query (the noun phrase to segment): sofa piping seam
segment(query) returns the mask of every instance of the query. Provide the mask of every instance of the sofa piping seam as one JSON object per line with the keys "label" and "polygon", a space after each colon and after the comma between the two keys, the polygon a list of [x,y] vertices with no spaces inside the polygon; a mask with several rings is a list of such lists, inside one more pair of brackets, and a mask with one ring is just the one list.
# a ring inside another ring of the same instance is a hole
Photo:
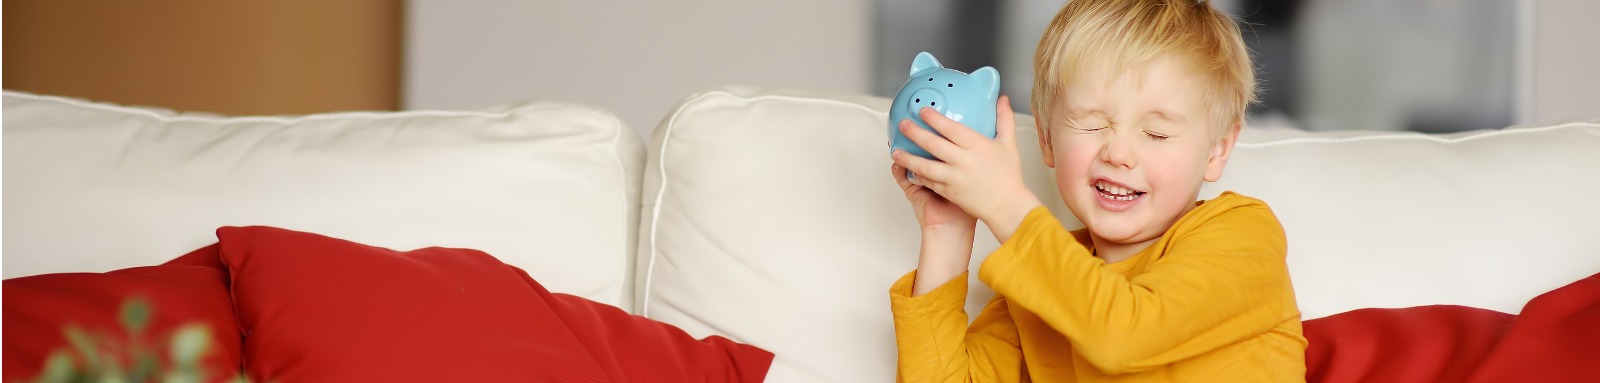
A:
{"label": "sofa piping seam", "polygon": [[435,110],[390,111],[353,111],[314,113],[295,116],[205,116],[183,115],[181,111],[172,110],[177,115],[168,115],[152,110],[160,107],[149,107],[114,105],[99,102],[55,96],[41,95],[5,90],[2,95],[37,101],[53,102],[78,107],[103,111],[145,116],[165,122],[180,122],[185,121],[219,123],[254,122],[266,122],[282,124],[292,124],[298,122],[353,118],[363,118],[373,120],[383,120],[416,117],[505,117],[528,110],[556,108],[568,108],[590,110],[595,108],[583,105],[554,102],[540,102],[522,105],[502,112]]}
{"label": "sofa piping seam", "polygon": [[1563,123],[1557,125],[1512,129],[1492,130],[1458,137],[1444,138],[1433,135],[1415,134],[1392,134],[1361,136],[1340,138],[1306,137],[1288,138],[1265,142],[1237,143],[1235,147],[1246,148],[1262,148],[1285,145],[1306,143],[1313,144],[1338,144],[1365,141],[1390,141],[1415,140],[1430,141],[1439,143],[1452,144],[1490,137],[1505,135],[1538,133],[1552,130],[1572,128],[1592,128],[1600,126],[1592,122],[1583,121]]}

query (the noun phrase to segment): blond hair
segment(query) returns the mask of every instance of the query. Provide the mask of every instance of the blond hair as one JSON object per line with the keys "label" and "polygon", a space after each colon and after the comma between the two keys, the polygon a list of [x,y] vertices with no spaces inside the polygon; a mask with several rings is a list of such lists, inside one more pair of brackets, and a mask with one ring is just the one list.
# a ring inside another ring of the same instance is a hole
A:
{"label": "blond hair", "polygon": [[1250,57],[1234,19],[1212,8],[1208,1],[1158,0],[1070,0],[1052,19],[1040,41],[1034,59],[1035,82],[1032,93],[1032,109],[1042,130],[1049,130],[1053,122],[1050,110],[1069,76],[1076,75],[1082,61],[1092,60],[1096,63],[1109,65],[1110,73],[1118,73],[1142,66],[1160,57],[1177,58],[1198,76],[1210,118],[1212,138],[1218,138],[1236,123],[1242,123],[1246,108],[1256,100],[1256,84]]}

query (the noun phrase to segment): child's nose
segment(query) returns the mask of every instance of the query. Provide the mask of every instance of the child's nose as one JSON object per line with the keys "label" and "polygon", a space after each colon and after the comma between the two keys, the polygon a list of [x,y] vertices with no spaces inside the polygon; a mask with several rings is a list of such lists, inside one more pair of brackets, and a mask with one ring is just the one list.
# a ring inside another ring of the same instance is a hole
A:
{"label": "child's nose", "polygon": [[1132,143],[1123,138],[1116,137],[1112,135],[1104,143],[1099,154],[1099,160],[1112,166],[1126,168],[1132,168],[1137,165],[1137,156],[1134,150]]}

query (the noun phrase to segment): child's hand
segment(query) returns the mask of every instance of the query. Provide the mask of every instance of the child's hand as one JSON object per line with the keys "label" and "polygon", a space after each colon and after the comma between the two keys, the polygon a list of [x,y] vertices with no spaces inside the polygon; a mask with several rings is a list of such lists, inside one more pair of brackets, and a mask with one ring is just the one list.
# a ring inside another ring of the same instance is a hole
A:
{"label": "child's hand", "polygon": [[[919,111],[921,118],[943,137],[917,127],[909,121],[902,121],[898,129],[910,140],[942,160],[938,161],[922,158],[898,150],[893,153],[895,163],[911,170],[922,184],[977,218],[985,221],[992,229],[1009,231],[1020,225],[1022,216],[1040,204],[1022,182],[1020,158],[1016,145],[1014,113],[1010,107],[1008,97],[1002,96],[997,105],[996,138],[992,140],[928,108]],[[997,218],[1003,227],[995,227]]]}
{"label": "child's hand", "polygon": [[912,296],[919,296],[932,290],[967,271],[970,261],[974,239],[976,219],[953,203],[933,192],[923,185],[914,183],[907,178],[905,168],[895,163],[890,167],[894,178],[912,206],[921,227],[921,247],[918,261],[917,276],[913,285]]}
{"label": "child's hand", "polygon": [[907,178],[905,168],[897,164],[892,164],[891,169],[893,177],[911,205],[925,236],[930,234],[957,233],[965,232],[970,237],[971,233],[975,228],[976,219],[953,203],[930,190],[925,186],[913,182]]}

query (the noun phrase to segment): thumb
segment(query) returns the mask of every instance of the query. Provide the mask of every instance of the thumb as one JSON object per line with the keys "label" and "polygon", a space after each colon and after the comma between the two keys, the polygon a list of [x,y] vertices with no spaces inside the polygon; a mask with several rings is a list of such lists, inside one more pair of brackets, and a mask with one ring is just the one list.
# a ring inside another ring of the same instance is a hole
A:
{"label": "thumb", "polygon": [[1014,112],[1010,105],[1010,101],[1008,96],[1000,96],[996,110],[996,138],[1000,141],[1014,146],[1016,142],[1015,133],[1015,117]]}

